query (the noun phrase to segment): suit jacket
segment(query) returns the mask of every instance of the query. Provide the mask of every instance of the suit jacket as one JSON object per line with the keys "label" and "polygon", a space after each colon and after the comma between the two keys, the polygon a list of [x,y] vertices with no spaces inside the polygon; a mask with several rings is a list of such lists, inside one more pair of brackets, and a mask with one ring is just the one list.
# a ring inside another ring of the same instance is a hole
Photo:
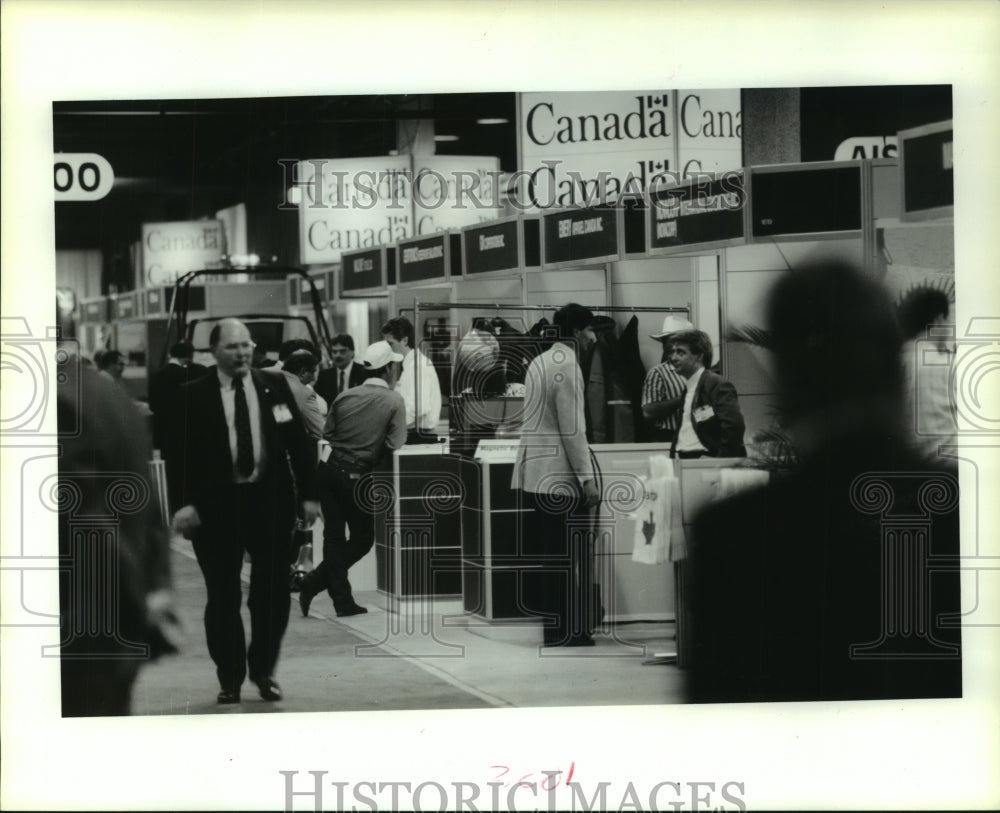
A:
{"label": "suit jacket", "polygon": [[[745,425],[734,386],[717,374],[706,368],[698,382],[692,404],[691,414],[682,418],[691,419],[698,439],[707,450],[708,455],[714,457],[745,457],[747,453],[743,440]],[[711,408],[712,415],[702,420],[695,420],[694,416],[704,407]],[[676,448],[676,437],[672,446],[672,454]]]}
{"label": "suit jacket", "polygon": [[594,476],[587,443],[584,408],[585,394],[582,374],[574,351],[560,342],[533,359],[526,374],[526,392],[523,410],[524,418],[511,487],[535,493],[565,492],[567,486],[576,494],[582,482]]}
{"label": "suit jacket", "polygon": [[[330,367],[319,372],[313,387],[316,393],[324,399],[328,405],[332,404],[337,395],[337,380],[339,371],[334,367]],[[356,360],[352,365],[351,371],[348,377],[348,388],[358,386],[371,376],[371,372]]]}
{"label": "suit jacket", "polygon": [[[174,410],[181,424],[177,431],[184,440],[181,464],[180,505],[194,505],[202,516],[211,511],[217,491],[231,486],[233,479],[233,463],[218,377],[214,370],[208,375],[181,388],[179,409]],[[290,502],[297,492],[299,500],[316,500],[315,474],[316,462],[316,443],[306,432],[294,398],[284,377],[267,374],[252,368],[249,375],[255,387],[260,406],[264,451],[266,459],[263,481],[277,490],[279,502]],[[273,409],[282,403],[286,406],[292,418],[279,424]]]}

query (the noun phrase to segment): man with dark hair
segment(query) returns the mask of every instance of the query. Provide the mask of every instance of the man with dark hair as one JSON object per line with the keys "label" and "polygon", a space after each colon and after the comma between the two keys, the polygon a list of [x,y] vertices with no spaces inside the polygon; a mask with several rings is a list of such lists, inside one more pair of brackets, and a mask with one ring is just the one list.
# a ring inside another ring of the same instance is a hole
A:
{"label": "man with dark hair", "polygon": [[[219,704],[239,703],[241,686],[248,672],[264,700],[280,700],[283,694],[273,677],[290,609],[288,546],[295,521],[297,495],[303,520],[310,524],[318,513],[314,480],[316,445],[306,433],[294,399],[283,376],[268,375],[251,368],[254,345],[246,325],[236,319],[226,319],[213,326],[209,343],[217,364],[215,372],[183,387],[183,408],[178,417],[185,443],[182,467],[180,507],[173,519],[175,529],[191,540],[208,589],[205,621],[207,644],[220,681]],[[251,642],[247,649],[240,611],[241,595],[240,575],[245,551],[252,559],[248,602],[251,624]]]}
{"label": "man with dark hair", "polygon": [[183,404],[178,404],[178,398],[184,384],[199,378],[207,373],[207,367],[192,362],[194,347],[189,342],[179,341],[170,346],[168,362],[150,377],[148,392],[150,409],[153,414],[153,447],[159,450],[165,462],[168,491],[168,500],[171,507],[177,506],[179,475],[178,467],[183,444],[183,437],[178,438],[171,436],[170,429],[173,424],[172,413],[183,408]]}
{"label": "man with dark hair", "polygon": [[[948,321],[950,306],[948,295],[942,290],[922,284],[904,294],[897,304],[897,315],[904,343],[902,355],[904,375],[904,424],[915,447],[921,455],[933,461],[942,462],[939,451],[943,447],[956,445],[957,439],[957,412],[953,383],[954,346]],[[946,458],[953,467],[957,461],[953,458]]]}
{"label": "man with dark hair", "polygon": [[601,500],[587,445],[584,407],[585,391],[577,354],[597,340],[592,327],[594,315],[588,308],[572,303],[556,311],[553,320],[558,337],[551,347],[530,362],[525,381],[524,419],[511,487],[523,490],[525,505],[532,509],[532,533],[523,540],[526,552],[535,552],[541,559],[542,571],[532,609],[543,615],[543,645],[548,646],[593,646],[592,629],[593,576],[592,553],[587,535],[571,532],[571,521],[584,516]]}
{"label": "man with dark hair", "polygon": [[330,405],[343,390],[360,385],[370,374],[361,364],[354,364],[355,344],[353,337],[344,332],[333,337],[330,344],[332,367],[319,371],[314,387],[315,391]]}
{"label": "man with dark hair", "polygon": [[683,330],[672,335],[670,362],[677,373],[684,379],[686,390],[677,434],[672,447],[672,455],[679,458],[716,457],[746,457],[746,450],[743,440],[745,426],[735,389],[732,384],[707,368],[712,364],[712,346],[710,337],[701,330]]}
{"label": "man with dark hair", "polygon": [[845,700],[961,696],[958,487],[955,476],[919,460],[900,437],[899,415],[901,402],[900,339],[889,299],[879,284],[851,266],[832,261],[787,273],[774,285],[766,311],[772,339],[780,410],[796,451],[797,465],[766,485],[710,505],[695,519],[691,543],[691,699],[700,702]]}
{"label": "man with dark hair", "polygon": [[[324,434],[329,443],[319,467],[319,490],[324,519],[323,560],[301,583],[299,601],[303,616],[308,616],[312,600],[324,587],[329,592],[338,618],[366,613],[368,609],[356,604],[348,578],[349,569],[369,552],[374,542],[374,519],[371,508],[364,504],[364,492],[374,469],[384,456],[401,447],[405,441],[405,407],[402,397],[392,389],[398,377],[398,366],[402,359],[386,342],[376,342],[368,347],[364,357],[369,376],[362,385],[346,390],[336,398],[329,411]],[[345,533],[345,522],[350,532],[349,539]]]}
{"label": "man with dark hair", "polygon": [[406,405],[407,425],[407,443],[433,443],[437,441],[436,432],[442,406],[440,383],[435,369],[427,357],[414,346],[414,327],[404,316],[389,319],[382,328],[382,336],[394,351],[404,357],[401,374],[396,389],[402,396]]}
{"label": "man with dark hair", "polygon": [[194,349],[191,343],[184,341],[173,343],[169,349],[167,363],[153,374],[150,378],[148,391],[150,408],[154,416],[154,447],[159,449],[167,456],[166,448],[168,439],[166,433],[169,418],[168,413],[173,405],[180,387],[186,382],[195,380],[207,372],[207,368],[192,361]]}

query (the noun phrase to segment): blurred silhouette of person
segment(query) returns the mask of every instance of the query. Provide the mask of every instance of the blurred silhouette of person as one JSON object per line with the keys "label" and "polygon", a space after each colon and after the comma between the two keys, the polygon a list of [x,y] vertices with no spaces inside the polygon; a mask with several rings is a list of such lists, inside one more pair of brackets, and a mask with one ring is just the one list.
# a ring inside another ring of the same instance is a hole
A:
{"label": "blurred silhouette of person", "polygon": [[955,350],[948,321],[950,310],[948,294],[932,286],[918,286],[902,296],[897,305],[897,314],[904,343],[902,356],[904,373],[904,422],[911,433],[911,440],[920,454],[942,464],[956,466],[955,458],[939,456],[939,448],[957,443],[957,412],[952,381]]}
{"label": "blurred silhouette of person", "polygon": [[57,389],[57,419],[60,435],[59,479],[61,496],[67,497],[69,507],[59,511],[59,549],[65,572],[60,581],[61,687],[63,717],[129,715],[133,686],[141,666],[157,656],[176,651],[176,618],[172,594],[167,531],[160,520],[159,502],[149,472],[150,448],[143,422],[124,390],[90,367],[69,363],[62,366],[67,378]]}
{"label": "blurred silhouette of person", "polygon": [[125,359],[123,354],[117,350],[109,349],[94,355],[99,374],[116,384],[120,385],[125,365]]}
{"label": "blurred silhouette of person", "polygon": [[775,285],[768,304],[781,412],[799,463],[765,485],[709,506],[695,520],[691,547],[693,580],[686,600],[692,611],[690,699],[695,702],[832,700],[961,696],[960,628],[943,620],[959,612],[957,480],[947,471],[929,466],[912,452],[901,423],[902,378],[899,335],[890,300],[881,286],[850,266],[829,260],[787,273]]}

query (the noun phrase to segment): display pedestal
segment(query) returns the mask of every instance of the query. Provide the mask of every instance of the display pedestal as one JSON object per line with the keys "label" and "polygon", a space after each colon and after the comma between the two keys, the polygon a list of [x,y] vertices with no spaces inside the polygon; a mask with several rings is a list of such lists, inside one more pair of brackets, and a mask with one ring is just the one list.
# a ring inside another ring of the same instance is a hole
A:
{"label": "display pedestal", "polygon": [[438,598],[456,598],[461,595],[461,507],[467,496],[461,471],[467,462],[446,453],[443,444],[405,446],[393,454],[391,471],[384,473],[392,496],[391,509],[376,512],[376,542],[377,588],[391,599],[390,608],[398,601]]}
{"label": "display pedestal", "polygon": [[510,488],[518,441],[489,440],[480,443],[475,462],[479,475],[476,489],[462,509],[462,578],[463,608],[467,614],[487,622],[537,622],[538,618],[530,612],[528,599],[535,587],[533,581],[540,569],[537,558],[530,555],[529,541],[531,510],[523,506],[520,492]]}

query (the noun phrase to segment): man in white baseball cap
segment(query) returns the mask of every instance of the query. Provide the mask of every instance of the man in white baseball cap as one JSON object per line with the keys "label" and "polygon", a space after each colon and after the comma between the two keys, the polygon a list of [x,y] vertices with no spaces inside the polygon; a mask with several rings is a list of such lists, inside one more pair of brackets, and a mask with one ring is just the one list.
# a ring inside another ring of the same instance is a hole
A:
{"label": "man in white baseball cap", "polygon": [[680,409],[683,405],[686,389],[685,381],[673,368],[669,361],[669,338],[676,332],[693,329],[693,324],[688,320],[673,314],[668,314],[663,321],[661,333],[649,335],[663,345],[662,362],[649,370],[644,381],[642,393],[642,412],[650,427],[650,441],[668,443],[673,441],[680,424]]}
{"label": "man in white baseball cap", "polygon": [[[323,438],[330,444],[322,452],[317,476],[324,521],[323,560],[302,582],[299,598],[303,616],[308,616],[312,599],[324,588],[328,591],[338,617],[358,615],[368,611],[354,600],[348,577],[348,569],[369,552],[374,544],[374,515],[359,500],[366,490],[360,480],[371,477],[374,469],[384,456],[403,446],[406,440],[406,411],[403,397],[392,389],[398,380],[402,355],[394,351],[386,341],[377,341],[364,351],[363,364],[371,376],[356,387],[345,389],[333,401],[326,420]],[[350,536],[345,533],[345,522]]]}

